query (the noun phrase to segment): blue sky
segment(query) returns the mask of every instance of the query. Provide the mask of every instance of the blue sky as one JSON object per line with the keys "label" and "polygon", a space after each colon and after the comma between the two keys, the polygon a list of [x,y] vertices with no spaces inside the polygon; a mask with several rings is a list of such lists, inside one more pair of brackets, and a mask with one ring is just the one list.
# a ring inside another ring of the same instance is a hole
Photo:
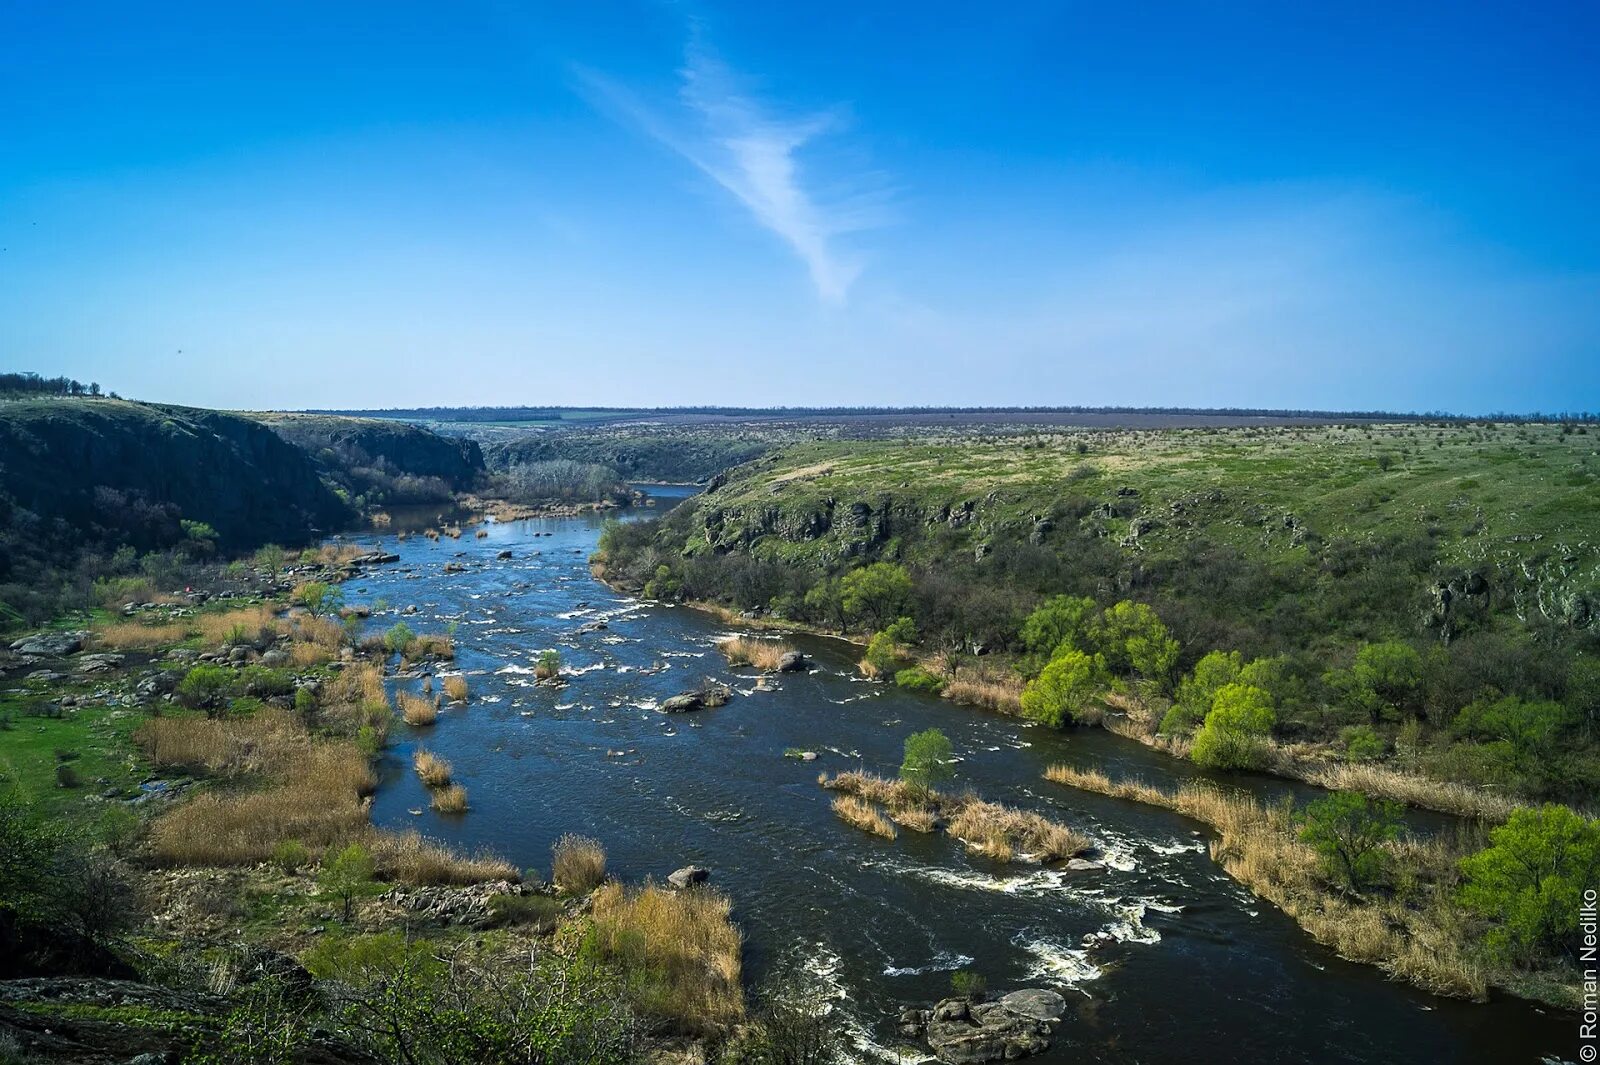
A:
{"label": "blue sky", "polygon": [[1600,5],[1572,4],[1027,4],[162,4],[0,3],[0,367],[67,373],[139,397],[236,408],[440,404],[1177,404],[1474,411],[1600,409]]}

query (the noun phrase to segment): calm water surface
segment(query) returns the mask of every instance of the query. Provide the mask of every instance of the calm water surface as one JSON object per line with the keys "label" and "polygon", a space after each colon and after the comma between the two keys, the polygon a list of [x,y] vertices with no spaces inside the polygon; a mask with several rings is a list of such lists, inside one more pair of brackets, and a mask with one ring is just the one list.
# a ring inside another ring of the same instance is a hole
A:
{"label": "calm water surface", "polygon": [[[402,560],[346,587],[348,602],[391,604],[374,624],[415,603],[419,632],[457,623],[458,667],[468,673],[473,698],[422,733],[399,727],[374,804],[374,820],[473,848],[486,845],[525,867],[547,871],[551,844],[566,831],[602,839],[614,873],[633,882],[694,862],[712,868],[714,883],[732,895],[747,939],[746,969],[757,977],[781,960],[803,965],[841,1004],[864,1055],[895,1042],[891,1018],[906,1004],[925,1004],[947,993],[952,970],[975,969],[997,991],[1048,984],[1067,994],[1070,1018],[1044,1062],[1525,1062],[1574,1053],[1573,1019],[1512,1001],[1476,1006],[1434,998],[1337,959],[1217,870],[1206,853],[1204,828],[1171,813],[1064,789],[1041,780],[1044,767],[1059,760],[1169,784],[1194,774],[1188,766],[1096,729],[1057,733],[863,681],[852,673],[857,650],[839,641],[800,636],[793,641],[816,660],[813,673],[773,678],[771,691],[757,691],[754,672],[727,668],[712,644],[731,630],[704,613],[621,597],[589,577],[586,563],[602,523],[595,517],[489,524],[486,539],[381,541]],[[960,757],[956,786],[1067,821],[1094,836],[1112,868],[1100,874],[991,864],[946,839],[906,833],[891,843],[847,827],[833,816],[816,774],[853,767],[893,773],[905,735],[932,726],[944,730]],[[448,758],[471,795],[472,811],[460,819],[434,815],[408,761],[417,741]],[[668,717],[652,707],[706,677],[727,681],[738,693],[726,708]],[[532,664],[547,648],[558,648],[572,677],[561,690],[534,686]],[[1243,781],[1264,795],[1299,789],[1282,781]],[[782,757],[786,747],[816,750],[822,759],[810,764]],[[579,627],[597,620],[607,629],[580,634]],[[464,564],[468,572],[446,575],[446,562]]]}

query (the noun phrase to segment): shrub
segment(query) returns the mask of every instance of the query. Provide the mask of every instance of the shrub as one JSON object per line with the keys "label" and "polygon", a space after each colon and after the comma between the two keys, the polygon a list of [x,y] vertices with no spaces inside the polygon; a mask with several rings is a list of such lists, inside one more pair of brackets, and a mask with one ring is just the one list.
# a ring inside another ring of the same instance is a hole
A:
{"label": "shrub", "polygon": [[318,878],[319,884],[324,891],[342,904],[343,919],[347,924],[352,918],[354,900],[369,890],[375,873],[375,865],[371,853],[358,843],[351,843],[336,853],[324,857],[323,866]]}
{"label": "shrub", "polygon": [[469,809],[467,790],[459,784],[452,784],[433,790],[430,802],[432,809],[441,814],[456,815],[463,814]]}
{"label": "shrub", "polygon": [[459,674],[454,674],[443,678],[442,685],[446,696],[454,702],[463,702],[467,699],[469,691],[468,683],[465,677]]}
{"label": "shrub", "polygon": [[561,891],[570,894],[586,894],[600,885],[605,878],[606,856],[603,846],[595,839],[569,834],[559,838],[552,848],[552,880]]}
{"label": "shrub", "polygon": [[952,747],[947,737],[939,729],[931,728],[909,736],[904,743],[904,755],[899,776],[925,797],[934,786],[952,777]]}
{"label": "shrub", "polygon": [[1022,713],[1028,718],[1057,728],[1077,718],[1089,702],[1103,687],[1105,674],[1105,661],[1098,655],[1091,656],[1079,650],[1067,649],[1051,660],[1036,679],[1028,683],[1021,696]]}
{"label": "shrub", "polygon": [[892,678],[897,672],[903,661],[899,648],[891,635],[887,632],[878,632],[871,639],[860,665],[861,672],[866,676],[877,679]]}
{"label": "shrub", "polygon": [[1307,806],[1300,817],[1299,839],[1313,848],[1322,860],[1326,874],[1358,893],[1378,881],[1384,871],[1382,844],[1399,836],[1401,807],[1398,803],[1371,799],[1358,792],[1336,792]]}
{"label": "shrub", "polygon": [[301,606],[313,617],[318,617],[335,612],[342,601],[342,590],[336,586],[320,582],[304,582],[296,587],[292,594],[292,601]]}
{"label": "shrub", "polygon": [[416,641],[416,634],[405,622],[401,621],[392,626],[383,636],[383,646],[389,652],[407,655],[414,646]]}
{"label": "shrub", "polygon": [[1600,821],[1587,818],[1562,805],[1548,804],[1538,808],[1521,808],[1490,834],[1490,847],[1463,859],[1459,865],[1465,881],[1459,893],[1463,905],[1495,922],[1488,935],[1490,944],[1505,953],[1531,956],[1547,952],[1578,957],[1580,904],[1583,891],[1600,880]]}
{"label": "shrub", "polygon": [[1342,737],[1345,747],[1345,757],[1351,762],[1362,762],[1375,761],[1383,756],[1385,749],[1384,741],[1370,725],[1360,725],[1343,730]]}
{"label": "shrub", "polygon": [[310,853],[303,843],[294,839],[286,839],[278,843],[273,849],[271,860],[285,875],[294,875],[310,863]]}
{"label": "shrub", "polygon": [[719,641],[717,646],[731,666],[749,666],[766,671],[777,671],[784,656],[793,651],[793,647],[782,641],[736,636]]}
{"label": "shrub", "polygon": [[72,789],[81,786],[81,778],[75,767],[68,763],[62,763],[57,765],[55,773],[57,786],[63,788]]}
{"label": "shrub", "polygon": [[178,684],[175,695],[180,704],[191,709],[203,709],[211,716],[222,709],[233,687],[234,675],[230,669],[214,665],[197,665],[191,669]]}
{"label": "shrub", "polygon": [[946,685],[945,679],[920,666],[914,666],[898,672],[894,678],[897,686],[910,691],[933,695],[942,693]]}
{"label": "shrub", "polygon": [[562,667],[562,661],[560,653],[553,649],[546,649],[539,655],[534,668],[534,675],[537,680],[549,680],[558,676]]}
{"label": "shrub", "polygon": [[289,695],[295,691],[294,679],[287,671],[268,668],[260,665],[251,665],[240,671],[235,682],[238,688],[249,696],[262,699]]}
{"label": "shrub", "polygon": [[535,931],[546,932],[554,930],[566,908],[560,900],[542,895],[502,895],[490,896],[488,903],[494,924],[498,926],[517,925],[531,926]]}
{"label": "shrub", "polygon": [[803,974],[780,972],[767,980],[755,993],[756,1017],[734,1044],[725,1050],[719,1065],[839,1065],[848,1060],[846,1038],[835,1016],[835,1006],[823,988]]}
{"label": "shrub", "polygon": [[951,974],[951,988],[955,995],[975,1001],[980,1001],[985,997],[987,990],[986,980],[980,973],[970,970],[959,970]]}

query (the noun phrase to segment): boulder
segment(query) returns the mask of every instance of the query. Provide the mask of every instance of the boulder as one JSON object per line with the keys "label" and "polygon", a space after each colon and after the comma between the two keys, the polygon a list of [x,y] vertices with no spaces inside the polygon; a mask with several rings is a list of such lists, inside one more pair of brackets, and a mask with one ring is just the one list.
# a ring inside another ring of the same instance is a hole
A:
{"label": "boulder", "polygon": [[81,656],[77,661],[77,668],[79,672],[84,674],[106,672],[121,666],[125,659],[122,654],[112,653],[100,653]]}
{"label": "boulder", "polygon": [[10,650],[21,655],[39,657],[62,657],[76,653],[82,649],[89,633],[83,631],[41,632],[10,643]]}
{"label": "boulder", "polygon": [[704,883],[709,880],[711,870],[695,865],[687,865],[671,873],[667,879],[669,884],[673,887],[680,890],[686,889],[691,886]]}
{"label": "boulder", "polygon": [[497,560],[511,560],[513,557],[513,552],[509,549],[505,549],[498,552],[496,556]]}
{"label": "boulder", "polygon": [[809,667],[809,661],[805,655],[797,651],[788,651],[780,658],[777,668],[778,672],[783,673],[804,671]]}
{"label": "boulder", "polygon": [[1039,989],[1027,989],[1009,994],[996,1002],[974,1003],[964,998],[949,998],[938,1003],[931,1011],[907,1010],[899,1014],[898,1029],[903,1035],[924,1038],[938,1060],[949,1065],[982,1065],[989,1062],[1010,1061],[1048,1050],[1054,1029],[1065,1010],[1065,1000],[1055,992]]}
{"label": "boulder", "polygon": [[1071,858],[1065,864],[1065,868],[1070,871],[1093,872],[1105,871],[1106,866],[1099,862],[1081,858]]}
{"label": "boulder", "polygon": [[658,711],[666,713],[678,713],[690,711],[700,708],[703,704],[699,692],[688,692],[673,696],[661,702],[658,706]]}

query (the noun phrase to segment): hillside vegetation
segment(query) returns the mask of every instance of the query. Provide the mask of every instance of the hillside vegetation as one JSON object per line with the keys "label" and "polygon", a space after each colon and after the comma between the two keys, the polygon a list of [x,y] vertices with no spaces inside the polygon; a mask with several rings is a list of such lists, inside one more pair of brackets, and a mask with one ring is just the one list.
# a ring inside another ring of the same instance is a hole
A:
{"label": "hillside vegetation", "polygon": [[467,439],[445,437],[407,423],[389,420],[292,413],[260,413],[250,415],[311,456],[357,507],[448,501],[455,492],[470,489],[485,468],[479,444]]}
{"label": "hillside vegetation", "polygon": [[705,481],[723,470],[769,452],[775,444],[771,433],[747,433],[713,429],[686,429],[635,426],[603,429],[578,429],[524,434],[487,445],[484,458],[491,469],[501,471],[525,464],[564,460],[610,468],[623,480],[686,483]]}
{"label": "hillside vegetation", "polygon": [[[1062,595],[1100,611],[1124,600],[1145,607],[1175,648],[1152,677],[1133,677],[1125,654],[1080,641],[1087,690],[1121,679],[1125,695],[1165,713],[1183,679],[1210,653],[1272,662],[1277,680],[1274,733],[1279,742],[1348,743],[1346,730],[1366,727],[1357,748],[1372,759],[1429,749],[1429,739],[1498,743],[1509,728],[1492,712],[1461,720],[1464,709],[1507,697],[1561,705],[1555,732],[1589,741],[1600,698],[1594,655],[1600,608],[1600,440],[1581,425],[1409,426],[1093,433],[798,443],[735,470],[691,503],[653,523],[610,530],[597,561],[608,578],[655,595],[713,601],[835,629],[874,633],[905,615],[915,654],[942,653],[949,668],[992,660],[977,653],[1011,652],[1012,667],[982,669],[1018,708],[1018,692],[1059,650],[1061,625],[1026,626],[1036,609]],[[1462,755],[1454,743],[1438,774],[1548,794],[1583,794],[1596,783],[1590,763],[1567,748],[1559,771],[1520,750],[1516,764]],[[1171,721],[1179,736],[1203,720],[1207,706]],[[1388,653],[1394,677],[1370,681]]]}

